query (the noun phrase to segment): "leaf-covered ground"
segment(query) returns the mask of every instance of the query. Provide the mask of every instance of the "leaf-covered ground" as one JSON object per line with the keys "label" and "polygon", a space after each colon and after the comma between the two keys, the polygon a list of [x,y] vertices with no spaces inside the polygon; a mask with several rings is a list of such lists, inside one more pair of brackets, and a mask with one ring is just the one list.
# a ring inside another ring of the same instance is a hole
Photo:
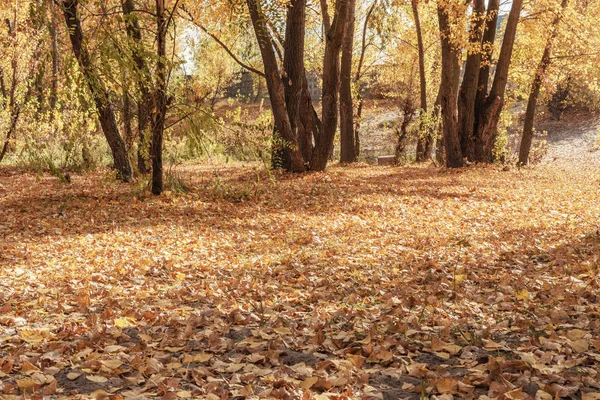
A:
{"label": "leaf-covered ground", "polygon": [[267,176],[264,170],[238,167],[186,167],[182,175],[192,192],[152,197],[139,185],[118,184],[102,173],[72,176],[72,183],[11,170],[0,173],[0,398],[163,398],[394,399],[407,398],[600,399],[600,201],[600,167],[597,163],[572,168],[502,169],[498,167],[472,167],[455,171],[432,168],[333,167],[325,174]]}

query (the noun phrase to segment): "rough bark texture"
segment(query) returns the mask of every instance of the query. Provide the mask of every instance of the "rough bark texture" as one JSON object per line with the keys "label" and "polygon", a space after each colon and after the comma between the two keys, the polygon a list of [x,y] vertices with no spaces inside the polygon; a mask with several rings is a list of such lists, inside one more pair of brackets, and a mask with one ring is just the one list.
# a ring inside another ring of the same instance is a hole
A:
{"label": "rough bark texture", "polygon": [[137,17],[134,12],[134,4],[133,0],[122,0],[122,8],[126,23],[126,29],[127,35],[131,42],[132,56],[135,66],[135,71],[136,83],[138,87],[139,97],[137,104],[138,128],[138,145],[137,164],[138,172],[145,174],[149,172],[148,162],[149,152],[149,134],[148,130],[150,122],[151,112],[153,108],[152,103],[152,97],[150,89],[151,79],[149,69],[143,56],[143,46],[141,30]]}
{"label": "rough bark texture", "polygon": [[258,0],[246,0],[250,13],[253,26],[261,52],[270,99],[274,118],[275,128],[280,137],[284,140],[289,148],[290,162],[290,171],[295,172],[303,172],[305,169],[304,161],[298,146],[297,140],[292,129],[286,107],[284,86],[279,72],[276,58],[264,17],[258,4]]}
{"label": "rough bark texture", "polygon": [[568,5],[568,0],[562,0],[561,9],[552,22],[552,30],[550,35],[547,40],[541,60],[535,73],[530,92],[525,116],[523,133],[520,145],[519,156],[519,164],[524,165],[528,164],[529,155],[531,148],[533,137],[533,131],[536,107],[542,81],[546,74],[547,69],[551,63],[551,55],[554,42],[558,33],[558,27],[562,19],[564,10]]}
{"label": "rough bark texture", "polygon": [[356,153],[357,147],[355,142],[354,123],[354,114],[352,94],[352,61],[354,42],[356,0],[348,0],[348,6],[347,23],[342,44],[341,57],[340,80],[340,138],[341,142],[340,155],[340,162],[356,162],[358,157]]}
{"label": "rough bark texture", "polygon": [[99,114],[99,121],[112,153],[115,167],[119,173],[120,179],[127,182],[132,178],[132,171],[125,144],[119,132],[114,112],[106,89],[93,67],[91,58],[83,43],[84,39],[80,21],[77,10],[78,0],[69,0],[63,2],[63,11],[68,30],[73,52],[85,77]]}
{"label": "rough bark texture", "polygon": [[440,88],[441,102],[441,108],[443,120],[444,143],[446,166],[451,168],[462,167],[464,164],[460,143],[458,128],[457,93],[456,77],[459,76],[459,52],[450,40],[449,10],[442,6],[438,6],[438,14],[441,37],[442,61],[442,76]]}
{"label": "rough bark texture", "polygon": [[[482,109],[484,101],[488,94],[490,71],[496,35],[500,0],[489,0],[486,15],[486,21],[482,43],[481,67],[478,79],[478,88],[476,98],[476,110]],[[478,116],[476,114],[476,125]]]}
{"label": "rough bark texture", "polygon": [[336,0],[336,11],[331,26],[326,35],[326,40],[323,69],[322,113],[323,130],[317,141],[311,162],[311,169],[319,171],[325,170],[329,156],[333,150],[334,139],[337,127],[338,117],[338,102],[339,86],[340,64],[340,52],[345,29],[348,10],[348,0]]}
{"label": "rough bark texture", "polygon": [[474,157],[475,106],[481,62],[481,47],[485,17],[485,7],[484,0],[475,0],[473,6],[473,11],[469,36],[468,52],[463,79],[458,98],[458,110],[459,132],[463,156],[472,161]]}
{"label": "rough bark texture", "polygon": [[163,189],[163,162],[162,158],[163,144],[163,138],[167,107],[167,78],[166,55],[166,45],[167,23],[165,15],[165,7],[164,0],[156,0],[156,8],[157,30],[156,38],[157,44],[157,54],[158,58],[156,68],[156,88],[154,94],[154,108],[152,116],[152,143],[151,148],[152,170],[152,193],[157,195],[162,193]]}
{"label": "rough bark texture", "polygon": [[497,134],[497,127],[502,109],[504,104],[504,97],[512,55],[520,14],[522,8],[523,0],[514,0],[511,7],[504,36],[491,90],[483,105],[482,109],[476,111],[480,114],[475,132],[475,144],[474,161],[485,162],[493,162],[493,150]]}
{"label": "rough bark texture", "polygon": [[426,161],[429,156],[428,148],[431,149],[431,134],[426,130],[425,117],[428,113],[427,96],[427,83],[425,67],[424,52],[424,47],[417,0],[412,0],[411,3],[417,38],[419,65],[420,95],[421,121],[419,132],[419,136],[417,140],[416,155],[416,161],[421,162]]}
{"label": "rough bark texture", "polygon": [[[286,106],[291,128],[295,137],[298,137],[298,131],[300,111],[300,106],[302,99],[302,90],[305,77],[304,62],[305,13],[306,0],[292,0],[287,6],[286,29],[284,43],[284,60],[283,65],[284,69],[283,78]],[[291,169],[289,149],[279,145],[279,149],[274,149],[274,154],[273,159],[274,163],[273,167],[278,168],[282,167],[287,170]],[[279,160],[282,164],[276,164]]]}

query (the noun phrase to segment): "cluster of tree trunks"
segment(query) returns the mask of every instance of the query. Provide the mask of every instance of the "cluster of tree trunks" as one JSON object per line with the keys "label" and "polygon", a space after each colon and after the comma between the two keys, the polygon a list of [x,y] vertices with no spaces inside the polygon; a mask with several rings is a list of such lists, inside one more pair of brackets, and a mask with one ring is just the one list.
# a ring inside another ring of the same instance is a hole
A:
{"label": "cluster of tree trunks", "polygon": [[320,119],[314,109],[309,92],[304,61],[304,48],[306,9],[306,0],[291,0],[287,6],[286,29],[284,42],[283,71],[279,71],[275,51],[263,12],[258,0],[246,1],[263,60],[264,74],[269,92],[275,127],[275,142],[273,154],[273,163],[275,167],[281,167],[293,172],[301,172],[308,169],[321,171],[325,169],[333,151],[335,134],[338,127],[338,116],[342,116],[341,124],[342,144],[342,161],[351,162],[356,161],[358,148],[355,132],[352,97],[352,83],[351,76],[354,27],[355,0],[336,0],[333,20],[330,17],[326,2],[322,0],[323,22],[325,33],[325,53],[323,61],[323,77],[322,118]]}
{"label": "cluster of tree trunks", "polygon": [[452,40],[452,19],[466,10],[464,4],[452,3],[437,6],[441,36],[442,56],[442,80],[440,89],[446,162],[447,167],[462,167],[466,160],[470,162],[492,162],[494,145],[497,137],[497,127],[504,102],[504,97],[520,13],[524,0],[513,0],[491,87],[488,93],[491,54],[496,36],[496,29],[500,0],[489,0],[486,12],[484,0],[474,0],[472,19],[469,35],[469,52],[465,66],[464,77],[460,85],[460,48]]}

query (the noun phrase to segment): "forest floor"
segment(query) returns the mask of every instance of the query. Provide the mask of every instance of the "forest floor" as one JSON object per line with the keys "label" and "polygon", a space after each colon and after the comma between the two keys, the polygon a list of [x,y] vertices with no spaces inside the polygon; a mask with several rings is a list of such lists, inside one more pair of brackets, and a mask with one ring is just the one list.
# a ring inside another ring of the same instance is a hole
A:
{"label": "forest floor", "polygon": [[150,195],[145,184],[117,184],[106,171],[72,176],[70,185],[54,177],[10,169],[0,170],[0,399],[146,398],[399,399],[403,398],[600,399],[600,151],[594,151],[594,136],[589,128],[568,141],[582,140],[586,148],[570,147],[582,160],[565,155],[559,135],[550,132],[548,155],[540,166],[519,169],[480,165],[452,171],[430,166],[414,167],[333,166],[326,172],[301,175],[271,174],[257,166],[185,165],[175,178],[189,187],[187,192],[167,191],[161,198]]}

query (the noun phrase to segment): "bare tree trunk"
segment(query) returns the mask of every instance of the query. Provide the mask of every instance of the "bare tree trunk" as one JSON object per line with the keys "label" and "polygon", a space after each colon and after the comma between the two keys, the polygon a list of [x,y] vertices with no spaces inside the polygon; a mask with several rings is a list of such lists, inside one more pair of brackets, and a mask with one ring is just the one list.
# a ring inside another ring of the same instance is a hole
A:
{"label": "bare tree trunk", "polygon": [[150,154],[149,142],[149,130],[150,118],[153,107],[150,86],[152,81],[149,69],[143,56],[143,46],[141,30],[138,19],[134,12],[134,4],[133,0],[122,0],[122,8],[126,23],[126,29],[127,35],[131,42],[132,56],[135,65],[136,73],[136,81],[140,97],[137,103],[138,129],[138,143],[137,166],[139,172],[143,174],[150,172],[147,160]]}
{"label": "bare tree trunk", "polygon": [[339,86],[340,64],[340,52],[345,29],[348,12],[348,0],[336,0],[335,4],[336,10],[331,26],[326,35],[326,41],[324,58],[323,73],[322,114],[323,129],[322,134],[318,137],[311,162],[311,169],[318,171],[322,171],[326,168],[329,156],[332,152],[338,119],[338,102]]}
{"label": "bare tree trunk", "polygon": [[68,30],[73,52],[85,77],[99,114],[99,119],[105,136],[112,152],[115,167],[119,173],[119,178],[128,183],[132,176],[132,171],[125,144],[120,134],[113,109],[109,97],[108,92],[100,79],[94,70],[90,56],[83,44],[83,33],[77,10],[78,0],[67,0],[63,2],[63,11]]}
{"label": "bare tree trunk", "polygon": [[441,109],[443,120],[444,142],[446,166],[452,168],[462,167],[464,164],[460,143],[458,127],[457,92],[456,77],[460,74],[459,59],[460,55],[456,45],[451,42],[449,10],[446,8],[451,6],[449,4],[445,7],[442,5],[438,5],[438,16],[441,35],[442,61],[442,76],[440,88],[441,102]]}
{"label": "bare tree trunk", "polygon": [[291,126],[285,102],[285,91],[278,68],[277,61],[271,42],[270,37],[265,21],[265,17],[260,8],[257,0],[246,0],[257,39],[260,48],[263,61],[266,79],[274,118],[275,128],[280,137],[287,142],[289,147],[290,163],[290,171],[295,172],[301,172],[305,171],[305,167],[303,158],[298,146],[298,143]]}
{"label": "bare tree trunk", "polygon": [[344,36],[342,44],[341,57],[340,80],[340,142],[341,146],[340,151],[340,162],[356,162],[358,157],[356,153],[357,147],[355,142],[354,123],[354,112],[352,94],[352,60],[354,40],[356,0],[348,0],[348,12]]}
{"label": "bare tree trunk", "polygon": [[485,7],[484,0],[475,0],[473,6],[473,13],[471,19],[471,26],[469,36],[468,52],[462,84],[459,92],[458,103],[458,110],[459,132],[461,144],[461,149],[464,157],[471,161],[474,159],[474,139],[475,117],[475,107],[481,62],[481,45],[483,36]]}
{"label": "bare tree trunk", "polygon": [[520,14],[522,8],[523,0],[514,0],[511,7],[504,36],[491,90],[483,105],[482,109],[476,110],[480,115],[478,119],[478,124],[475,131],[475,149],[474,160],[481,162],[493,162],[493,150],[497,134],[497,127],[504,103],[504,97],[512,55]]}
{"label": "bare tree trunk", "polygon": [[555,17],[552,23],[552,30],[550,35],[547,40],[544,50],[542,58],[535,73],[532,84],[529,97],[525,116],[523,133],[520,145],[519,158],[519,164],[524,165],[528,164],[529,155],[533,139],[533,128],[538,97],[541,87],[542,81],[546,74],[546,72],[551,63],[551,55],[554,42],[558,34],[558,27],[562,19],[564,11],[568,5],[568,0],[562,0],[561,9]]}

